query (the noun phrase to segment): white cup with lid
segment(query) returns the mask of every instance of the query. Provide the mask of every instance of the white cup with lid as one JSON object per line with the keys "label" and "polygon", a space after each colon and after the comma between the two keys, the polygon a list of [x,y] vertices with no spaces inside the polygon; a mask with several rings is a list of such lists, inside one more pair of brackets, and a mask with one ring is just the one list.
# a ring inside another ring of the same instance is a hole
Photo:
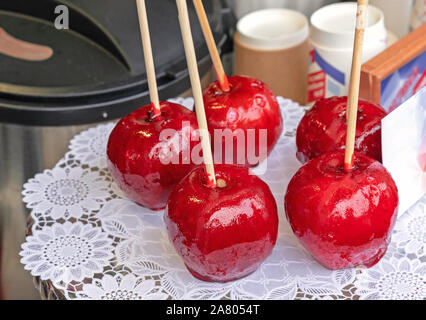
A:
{"label": "white cup with lid", "polygon": [[[357,4],[353,2],[328,5],[318,10],[311,16],[311,34],[310,41],[311,47],[308,80],[308,94],[307,101],[310,103],[325,97],[347,95],[349,82],[353,49]],[[362,59],[363,63],[367,61],[386,49],[387,45],[387,32],[384,22],[384,16],[381,10],[375,7],[370,5],[367,11],[367,18],[364,36],[363,54]]]}

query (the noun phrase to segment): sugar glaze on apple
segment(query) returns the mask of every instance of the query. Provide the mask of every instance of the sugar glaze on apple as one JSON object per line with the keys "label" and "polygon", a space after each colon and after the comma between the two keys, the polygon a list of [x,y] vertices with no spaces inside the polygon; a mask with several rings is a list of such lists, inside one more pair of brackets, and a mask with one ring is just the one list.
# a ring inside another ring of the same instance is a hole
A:
{"label": "sugar glaze on apple", "polygon": [[199,279],[212,282],[225,282],[235,280],[254,272],[258,267],[270,254],[276,242],[278,226],[277,206],[274,198],[267,184],[255,175],[249,175],[248,169],[241,166],[223,164],[215,166],[217,187],[207,187],[205,167],[201,165],[192,170],[176,187],[170,196],[164,217],[170,240],[190,272]]}
{"label": "sugar glaze on apple", "polygon": [[381,163],[360,153],[354,153],[354,166],[352,172],[348,173],[344,171],[344,151],[328,152],[310,161],[299,169],[289,183],[285,197],[285,209],[287,218],[295,234],[303,245],[312,255],[316,260],[329,269],[341,269],[359,266],[369,267],[378,262],[385,253],[390,242],[391,234],[397,216],[398,202],[398,190],[391,176],[386,170]]}
{"label": "sugar glaze on apple", "polygon": [[[222,149],[222,159],[216,159],[216,162],[221,161],[221,163],[232,163],[252,167],[256,166],[269,155],[279,138],[283,129],[283,122],[279,106],[276,97],[270,89],[261,81],[256,79],[243,76],[230,76],[228,79],[230,91],[224,92],[217,81],[210,84],[204,91],[203,96],[208,126],[212,139],[212,146],[214,155],[218,154],[217,145]],[[225,157],[225,138],[220,141],[216,142],[214,133],[216,129],[229,129],[234,132],[239,129],[243,130],[245,137],[245,143],[238,143],[236,138],[233,142],[233,154],[230,159]],[[262,153],[259,145],[260,137],[260,130],[266,129],[266,152]],[[254,140],[248,139],[248,129],[254,130]],[[243,156],[241,160],[238,156],[238,149]],[[248,156],[251,152],[252,157]]]}
{"label": "sugar glaze on apple", "polygon": [[[346,120],[347,96],[341,97],[333,97],[318,100],[310,110],[308,110],[298,125],[296,136],[297,154],[297,158],[303,163],[321,155],[326,152],[344,149],[346,142],[346,137],[347,125]],[[387,114],[382,107],[360,99],[358,103],[358,108],[355,141],[355,151],[365,154],[374,159],[382,162],[381,145],[381,120]]]}
{"label": "sugar glaze on apple", "polygon": [[[153,210],[159,210],[165,208],[168,197],[177,183],[195,166],[189,155],[186,160],[183,150],[187,149],[191,150],[197,142],[191,141],[190,133],[198,129],[195,113],[178,104],[160,101],[161,115],[153,117],[153,105],[146,105],[130,113],[118,122],[109,137],[107,148],[107,156],[109,171],[121,190],[132,200],[141,205]],[[168,129],[175,129],[177,141],[174,146],[169,144],[173,142],[170,138],[169,142],[161,141],[160,134]],[[171,161],[176,156],[180,161]]]}

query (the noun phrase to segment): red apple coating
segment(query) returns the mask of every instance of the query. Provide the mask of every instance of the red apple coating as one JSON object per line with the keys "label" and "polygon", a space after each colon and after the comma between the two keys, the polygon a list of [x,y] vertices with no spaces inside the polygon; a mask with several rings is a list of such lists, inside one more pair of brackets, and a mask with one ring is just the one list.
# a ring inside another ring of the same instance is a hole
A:
{"label": "red apple coating", "polygon": [[351,173],[344,172],[344,151],[328,152],[310,161],[298,170],[290,182],[285,197],[285,209],[287,218],[295,234],[304,246],[318,262],[330,269],[340,269],[358,266],[364,266],[369,267],[377,263],[384,254],[390,241],[392,229],[397,216],[398,200],[398,190],[391,176],[379,162],[360,153],[354,153],[354,167]]}
{"label": "red apple coating", "polygon": [[[225,154],[224,139],[222,139],[222,156],[222,163],[233,163],[250,167],[255,166],[269,155],[280,136],[283,129],[283,122],[278,102],[274,94],[264,83],[257,79],[241,76],[230,76],[228,78],[230,89],[229,93],[222,91],[217,81],[210,84],[205,90],[203,95],[209,131],[211,135],[213,152],[216,154],[214,136],[214,129],[224,129],[229,128],[234,132],[238,129],[244,130],[245,136],[245,145],[241,143],[240,148],[245,148],[242,153],[245,157],[240,160],[237,157],[237,139],[234,139],[233,148],[233,159],[229,159],[225,162]],[[259,141],[260,129],[267,129],[267,152],[258,160],[248,157],[248,151],[257,156],[259,155]],[[255,139],[247,145],[248,137],[246,129],[255,129]]]}
{"label": "red apple coating", "polygon": [[[107,149],[108,166],[112,176],[122,191],[131,199],[141,205],[153,210],[159,210],[165,208],[168,197],[175,186],[194,166],[189,156],[183,155],[182,149],[188,148],[188,142],[191,149],[198,142],[190,142],[190,132],[198,129],[195,113],[177,104],[160,101],[161,115],[154,118],[152,105],[146,105],[132,112],[120,120],[113,130],[109,138]],[[160,134],[167,129],[176,130],[176,134],[168,142],[160,141]],[[167,157],[179,157],[178,164],[169,163],[164,164]],[[182,130],[183,122],[189,124]],[[180,143],[171,144],[171,140]]]}
{"label": "red apple coating", "polygon": [[190,272],[196,277],[204,281],[217,282],[226,282],[241,278],[255,271],[258,267],[270,254],[276,242],[278,226],[277,206],[274,198],[267,184],[254,175],[249,175],[248,169],[241,166],[223,165],[215,165],[216,178],[219,186],[221,179],[226,183],[225,187],[210,188],[206,186],[206,175],[204,166],[198,166],[179,183],[170,196],[165,213],[165,221],[170,239],[179,254]]}
{"label": "red apple coating", "polygon": [[[346,116],[347,97],[332,97],[318,100],[312,108],[307,112],[298,125],[296,137],[297,153],[297,158],[304,163],[329,151],[333,151],[344,149],[346,142],[346,133],[347,129]],[[355,144],[355,151],[365,154],[374,159],[382,162],[381,145],[381,119],[386,116],[386,112],[379,106],[359,99],[358,107],[357,122]]]}

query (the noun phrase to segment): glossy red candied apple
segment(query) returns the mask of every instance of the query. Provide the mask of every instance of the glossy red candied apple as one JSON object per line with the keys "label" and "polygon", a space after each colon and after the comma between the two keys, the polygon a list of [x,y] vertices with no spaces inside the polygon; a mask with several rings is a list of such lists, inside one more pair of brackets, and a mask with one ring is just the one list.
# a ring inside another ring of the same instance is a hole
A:
{"label": "glossy red candied apple", "polygon": [[[214,82],[206,88],[203,95],[209,131],[211,135],[213,151],[215,155],[218,153],[218,146],[222,148],[222,163],[232,163],[252,167],[256,165],[267,157],[280,137],[283,127],[283,122],[278,102],[274,94],[262,81],[252,78],[241,76],[230,76],[228,78],[230,89],[229,93],[222,91],[218,82]],[[242,129],[245,136],[244,143],[238,143],[236,138],[233,142],[233,153],[230,152],[231,157],[226,158],[225,147],[225,139],[218,140],[215,144],[214,129],[224,129],[229,128],[232,132],[237,133],[236,129]],[[267,129],[265,152],[259,146],[260,129]],[[246,129],[254,129],[254,139],[249,139]],[[241,157],[238,157],[238,148],[240,148]]]}
{"label": "glossy red candied apple", "polygon": [[386,170],[381,163],[360,153],[354,153],[354,167],[351,173],[346,173],[343,168],[344,162],[344,151],[328,152],[310,161],[298,170],[289,183],[285,198],[285,209],[287,218],[295,234],[304,246],[318,262],[330,269],[340,269],[358,266],[370,267],[380,260],[385,253],[390,241],[392,229],[397,216],[398,200],[398,190],[391,176]]}
{"label": "glossy red candied apple", "polygon": [[[344,149],[346,142],[346,133],[347,129],[346,118],[347,96],[342,97],[334,97],[318,100],[311,109],[307,112],[298,125],[296,137],[297,153],[297,157],[303,164],[311,159],[319,156],[326,152]],[[382,162],[381,147],[381,119],[386,116],[386,112],[379,106],[360,99],[358,105],[357,124],[355,142],[355,151],[363,153],[376,160]]]}
{"label": "glossy red candied apple", "polygon": [[267,184],[254,175],[249,175],[248,169],[241,166],[223,164],[214,166],[218,186],[214,188],[206,187],[206,175],[204,166],[198,166],[179,183],[170,196],[165,213],[165,221],[170,239],[178,253],[183,259],[189,271],[196,277],[204,281],[219,282],[226,282],[243,277],[255,271],[258,267],[270,254],[276,242],[278,225],[277,208],[275,200]]}
{"label": "glossy red candied apple", "polygon": [[[198,129],[195,113],[177,104],[160,101],[161,115],[154,117],[152,105],[146,105],[130,113],[118,122],[110,135],[107,148],[108,167],[112,176],[122,191],[131,199],[141,205],[153,210],[163,209],[166,205],[168,197],[175,186],[194,166],[186,150],[191,149],[196,142],[190,142],[191,132]],[[160,136],[162,132],[165,136]]]}

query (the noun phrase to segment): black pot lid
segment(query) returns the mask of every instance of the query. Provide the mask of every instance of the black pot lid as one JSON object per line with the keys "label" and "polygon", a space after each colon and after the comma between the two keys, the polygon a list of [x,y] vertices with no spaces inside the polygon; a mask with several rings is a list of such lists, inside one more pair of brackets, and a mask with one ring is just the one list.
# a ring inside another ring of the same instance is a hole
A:
{"label": "black pot lid", "polygon": [[[0,121],[36,125],[72,125],[89,123],[119,118],[138,107],[149,102],[147,82],[135,0],[72,0],[64,1],[42,0],[35,1],[19,0],[1,0],[0,5],[0,87]],[[183,47],[177,15],[175,0],[147,0],[146,2],[159,89],[161,99],[166,99],[177,95],[188,88],[189,84]],[[206,73],[211,65],[204,39],[192,5],[188,0],[193,35],[201,74]],[[203,1],[217,40],[222,42],[224,38],[221,21],[221,7],[219,1]],[[63,3],[69,8],[69,30],[56,29],[54,23],[55,17],[55,7]]]}

